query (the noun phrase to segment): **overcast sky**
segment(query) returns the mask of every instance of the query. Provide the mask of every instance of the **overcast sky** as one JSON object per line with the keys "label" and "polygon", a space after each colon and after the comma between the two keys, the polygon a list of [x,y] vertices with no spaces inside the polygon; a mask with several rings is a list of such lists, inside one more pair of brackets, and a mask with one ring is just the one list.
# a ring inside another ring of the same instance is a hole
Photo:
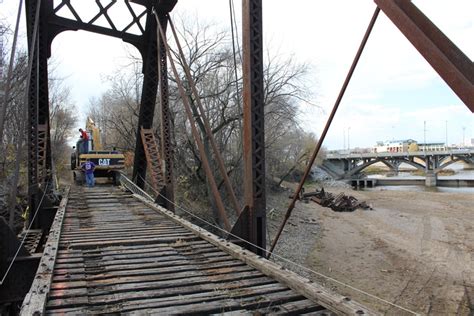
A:
{"label": "overcast sky", "polygon": [[[448,143],[460,143],[474,137],[474,116],[390,21],[381,13],[324,144],[327,148],[336,149],[345,147],[369,147],[379,140],[406,139],[410,138],[423,142],[425,135],[428,142],[445,142],[447,125]],[[312,102],[318,104],[319,109],[301,103],[301,121],[304,128],[319,135],[323,127],[375,8],[373,0],[300,0],[296,1],[278,0],[263,0],[264,44],[272,53],[282,57],[291,56],[296,60],[311,65],[307,81],[315,96]],[[52,50],[60,75],[66,77],[66,84],[72,87],[72,96],[80,112],[88,106],[90,98],[97,97],[108,88],[105,77],[127,62],[125,57],[133,48],[117,39],[85,32],[63,32],[53,42]],[[472,60],[474,56],[474,0],[420,0],[413,2]],[[179,0],[173,14],[181,14],[218,23],[230,29],[228,0]],[[0,4],[0,17],[8,19],[13,26],[17,8],[14,0],[7,0]],[[237,18],[240,27],[241,2],[236,0]],[[23,19],[21,43],[26,44],[25,23]],[[80,0],[81,5],[95,6],[95,1]],[[426,134],[423,128],[426,121]]]}

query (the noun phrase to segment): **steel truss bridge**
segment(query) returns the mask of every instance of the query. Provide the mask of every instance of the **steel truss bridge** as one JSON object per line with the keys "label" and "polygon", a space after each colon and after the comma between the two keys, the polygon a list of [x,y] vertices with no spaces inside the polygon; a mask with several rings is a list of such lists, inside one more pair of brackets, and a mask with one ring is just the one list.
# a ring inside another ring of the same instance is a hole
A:
{"label": "steel truss bridge", "polygon": [[474,164],[474,149],[467,149],[463,150],[433,151],[402,152],[370,153],[364,153],[360,154],[356,153],[346,154],[328,154],[324,160],[321,167],[332,176],[338,179],[348,179],[357,175],[368,167],[376,163],[383,163],[394,172],[398,174],[401,163],[404,163],[431,174],[438,174],[442,169],[446,168],[452,164],[458,162],[464,162],[468,164]]}
{"label": "steel truss bridge", "polygon": [[[271,255],[283,227],[290,215],[303,184],[302,180],[269,252],[266,237],[264,101],[262,25],[262,0],[242,0],[243,82],[243,132],[244,196],[240,202],[234,193],[211,132],[208,134],[230,204],[238,216],[236,223],[230,223],[226,216],[226,210],[204,150],[201,137],[196,129],[196,112],[209,131],[209,124],[198,98],[196,107],[191,109],[186,92],[181,83],[166,39],[171,28],[191,92],[197,95],[169,14],[177,4],[177,0],[159,0],[91,1],[97,12],[94,17],[84,18],[69,0],[25,0],[29,57],[26,98],[27,102],[28,188],[29,210],[28,227],[19,240],[0,218],[0,242],[1,302],[22,302],[22,315],[105,313],[216,313],[225,312],[329,315],[333,313],[358,315],[374,314],[369,309],[290,272],[262,257]],[[90,189],[74,187],[61,194],[55,190],[51,150],[47,60],[51,55],[51,43],[59,33],[82,30],[114,37],[134,45],[142,55],[144,75],[134,157],[133,182],[122,176],[122,189],[114,187]],[[391,20],[469,108],[474,111],[474,74],[472,61],[461,51],[409,0],[374,0],[377,8],[305,174],[305,179],[316,157],[375,21],[381,10]],[[181,97],[219,213],[219,219],[225,233],[219,237],[174,215],[174,165],[168,85],[168,70],[175,75]],[[129,21],[120,29],[108,11],[120,5],[129,12]],[[157,97],[160,104],[160,142],[153,137],[155,105]],[[159,197],[152,198],[143,191],[147,172]],[[67,18],[59,14],[62,9],[70,12]],[[97,24],[100,19],[107,21],[107,26]],[[131,4],[140,6],[141,11],[132,9]],[[131,32],[132,28],[139,30],[138,34]]]}

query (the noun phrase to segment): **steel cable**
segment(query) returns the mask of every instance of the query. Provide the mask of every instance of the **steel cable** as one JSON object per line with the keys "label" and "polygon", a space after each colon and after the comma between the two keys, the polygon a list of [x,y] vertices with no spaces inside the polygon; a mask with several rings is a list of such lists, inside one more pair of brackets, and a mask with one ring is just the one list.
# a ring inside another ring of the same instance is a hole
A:
{"label": "steel cable", "polygon": [[[29,53],[28,70],[28,75],[26,83],[27,87],[25,90],[25,122],[27,119],[27,111],[28,97],[29,85],[33,64],[33,58],[37,42],[38,29],[39,25],[39,20],[41,5],[41,1],[37,1],[34,26],[32,34],[32,41]],[[44,190],[43,195],[36,209],[32,219],[29,224],[29,226],[15,254],[0,283],[1,286],[6,278],[12,266],[18,255],[21,248],[22,247],[27,236],[35,219],[39,209],[47,191],[48,190]],[[20,143],[18,147],[20,151],[22,144],[22,138],[20,138]],[[49,186],[49,181],[47,181],[45,189]],[[16,188],[16,182],[12,185]]]}
{"label": "steel cable", "polygon": [[49,182],[47,182],[44,191],[37,208],[36,209],[32,219],[29,224],[28,228],[22,239],[19,246],[14,255],[11,262],[4,275],[1,281],[0,280],[0,285],[2,285],[3,284],[11,269],[25,241],[32,226],[39,211],[39,209],[47,191],[47,187],[49,186]]}
{"label": "steel cable", "polygon": [[[237,66],[236,47],[236,42],[235,38],[239,39],[238,38],[237,29],[235,25],[235,32],[234,30],[235,16],[234,5],[233,0],[229,0],[230,22],[231,26],[231,30],[232,42],[234,70],[236,89],[237,102],[239,107],[241,106],[239,85],[238,76]],[[240,46],[238,49],[240,53]]]}
{"label": "steel cable", "polygon": [[160,35],[173,72],[184,107],[186,115],[190,124],[192,134],[199,151],[202,161],[204,169],[208,178],[215,202],[217,206],[219,215],[225,227],[229,230],[231,229],[230,225],[222,198],[220,195],[210,164],[209,159],[206,154],[205,148],[196,126],[196,120],[193,114],[189,101],[188,96],[185,90],[173,59],[170,48],[167,42],[166,35],[162,27],[157,13],[153,7],[153,12],[157,25],[157,36],[159,41]]}
{"label": "steel cable", "polygon": [[[415,315],[420,315],[420,314],[397,304],[391,302],[372,294],[331,277],[311,269],[284,257],[273,253],[273,256],[285,262],[295,266],[301,269],[338,284],[360,293],[391,306],[395,307]],[[190,211],[170,200],[155,190],[153,188],[150,183],[140,176],[146,185],[154,192],[183,212],[200,221],[226,234],[235,238],[240,241],[265,252],[269,254],[269,250],[260,247],[238,236],[233,234],[218,226],[194,214],[195,212]],[[154,203],[153,198],[147,193],[130,180],[127,178],[126,182],[135,187],[135,189],[129,189],[133,192],[135,190],[144,194],[150,201]]]}
{"label": "steel cable", "polygon": [[3,145],[4,125],[9,96],[10,96],[11,84],[12,75],[16,51],[16,47],[19,28],[19,24],[20,20],[23,1],[19,1],[18,11],[13,39],[11,55],[10,56],[9,66],[7,75],[7,79],[5,85],[5,90],[3,104],[0,114],[0,145],[3,150]]}

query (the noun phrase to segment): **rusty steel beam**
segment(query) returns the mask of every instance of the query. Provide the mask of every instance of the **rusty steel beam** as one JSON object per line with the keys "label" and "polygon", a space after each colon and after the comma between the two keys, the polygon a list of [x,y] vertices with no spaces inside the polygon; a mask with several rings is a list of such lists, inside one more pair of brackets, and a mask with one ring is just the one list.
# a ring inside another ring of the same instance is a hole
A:
{"label": "rusty steel beam", "polygon": [[271,245],[267,258],[270,258],[280,237],[286,223],[289,219],[302,190],[305,182],[317,157],[337,111],[359,61],[376,21],[381,9],[377,7],[374,12],[370,21],[368,27],[360,44],[355,57],[353,61],[334,105],[321,135],[312,154],[312,155],[301,180],[286,212],[285,217],[278,230]]}
{"label": "rusty steel beam", "polygon": [[[104,7],[100,2],[96,1],[100,11],[92,20],[86,21],[76,10],[70,0],[55,1],[51,0],[26,0],[26,16],[29,53],[29,72],[27,89],[28,121],[27,132],[28,156],[28,190],[30,213],[30,221],[34,216],[35,210],[40,209],[39,200],[44,190],[46,195],[42,206],[55,200],[48,198],[54,196],[52,181],[52,166],[50,128],[50,119],[48,95],[48,67],[47,60],[51,54],[51,44],[54,38],[62,32],[69,30],[84,30],[110,36],[117,37],[135,46],[140,51],[144,65],[143,69],[144,79],[139,119],[139,127],[152,128],[158,78],[158,52],[156,40],[156,31],[155,20],[149,15],[153,6],[158,12],[169,12],[175,5],[178,0],[129,0],[117,3],[113,1]],[[118,7],[120,3],[128,8],[132,17],[128,24],[125,28],[118,30],[112,20],[108,16],[107,10],[114,5]],[[165,150],[166,172],[167,180],[166,197],[170,202],[167,207],[172,210],[173,193],[172,178],[172,153],[169,149],[170,141],[164,143]],[[146,177],[146,163],[138,131],[137,136],[137,152],[135,156],[135,175],[140,175],[139,180]],[[65,18],[57,15],[58,11],[65,6],[72,12],[75,17]],[[102,16],[108,20],[109,27],[99,27],[92,23]],[[136,15],[132,9],[129,2],[134,2],[144,6],[140,15]],[[141,31],[142,35],[136,35],[127,32],[135,24]],[[145,29],[139,22],[141,17],[147,15]],[[159,62],[163,73],[163,63],[166,64],[166,58]],[[47,130],[40,130],[39,126],[45,126]],[[168,131],[165,137],[169,138],[170,133]],[[168,115],[166,122],[170,121]],[[169,124],[163,128],[169,128]],[[162,82],[161,87],[166,84]],[[37,227],[36,222],[33,227]]]}
{"label": "rusty steel beam", "polygon": [[249,212],[243,212],[242,216],[247,216],[248,228],[242,231],[241,237],[257,247],[248,248],[259,255],[264,255],[266,246],[266,205],[265,182],[265,145],[264,122],[264,100],[263,77],[263,61],[262,0],[242,0],[242,15],[243,28],[242,32],[243,48],[243,149],[245,206]]}
{"label": "rusty steel beam", "polygon": [[208,158],[205,151],[203,143],[199,135],[199,133],[196,127],[196,122],[191,109],[188,96],[185,91],[174,61],[172,57],[171,50],[166,40],[166,34],[161,25],[158,14],[154,10],[154,15],[157,22],[158,33],[161,38],[165,48],[172,71],[174,75],[185,110],[185,112],[190,124],[192,134],[198,148],[202,160],[203,166],[211,188],[212,193],[218,209],[219,217],[224,227],[228,231],[232,230],[226,212],[225,207],[219,192]]}
{"label": "rusty steel beam", "polygon": [[[162,201],[168,210],[174,211],[174,178],[173,173],[174,167],[173,163],[174,151],[173,145],[171,140],[172,136],[172,123],[171,112],[169,106],[169,89],[168,78],[167,59],[166,48],[164,42],[160,36],[158,36],[158,64],[159,86],[159,102],[161,110],[160,122],[161,156],[163,159],[165,182],[165,187],[162,189],[164,197]],[[162,28],[166,34],[167,23],[168,25],[167,19],[163,18],[159,15],[159,20]]]}
{"label": "rusty steel beam", "polygon": [[157,38],[156,21],[152,18],[147,18],[146,27],[143,43],[145,48],[142,53],[143,59],[143,81],[140,105],[137,128],[133,169],[133,177],[139,187],[144,188],[147,171],[147,163],[144,146],[141,140],[141,128],[148,129],[152,129],[154,120],[155,109],[159,76],[158,71],[158,53]]}
{"label": "rusty steel beam", "polygon": [[474,113],[474,64],[456,45],[409,0],[373,0],[377,5],[398,28],[413,45],[423,56],[434,69],[466,105]]}
{"label": "rusty steel beam", "polygon": [[214,155],[216,160],[227,191],[230,200],[236,212],[236,215],[239,216],[241,212],[240,206],[227,173],[224,162],[221,155],[213,134],[206,112],[202,104],[201,99],[197,90],[195,82],[191,74],[189,66],[187,62],[183,51],[175,28],[173,23],[170,18],[168,18],[171,28],[178,50],[186,77],[188,81],[195,99],[199,112],[201,118],[208,138],[214,152]]}

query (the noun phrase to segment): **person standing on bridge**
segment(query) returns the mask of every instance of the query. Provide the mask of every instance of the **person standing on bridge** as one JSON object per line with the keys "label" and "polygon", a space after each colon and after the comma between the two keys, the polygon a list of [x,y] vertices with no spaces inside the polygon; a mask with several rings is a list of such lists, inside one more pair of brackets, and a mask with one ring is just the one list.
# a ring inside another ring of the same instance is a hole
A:
{"label": "person standing on bridge", "polygon": [[92,163],[88,157],[86,161],[86,162],[81,165],[81,168],[84,172],[85,173],[86,183],[88,187],[93,187],[95,183],[94,175],[94,171],[96,166],[93,162]]}
{"label": "person standing on bridge", "polygon": [[88,142],[89,138],[87,132],[85,131],[81,128],[79,128],[79,132],[81,133],[82,145],[82,152],[85,154],[89,153],[88,152]]}

